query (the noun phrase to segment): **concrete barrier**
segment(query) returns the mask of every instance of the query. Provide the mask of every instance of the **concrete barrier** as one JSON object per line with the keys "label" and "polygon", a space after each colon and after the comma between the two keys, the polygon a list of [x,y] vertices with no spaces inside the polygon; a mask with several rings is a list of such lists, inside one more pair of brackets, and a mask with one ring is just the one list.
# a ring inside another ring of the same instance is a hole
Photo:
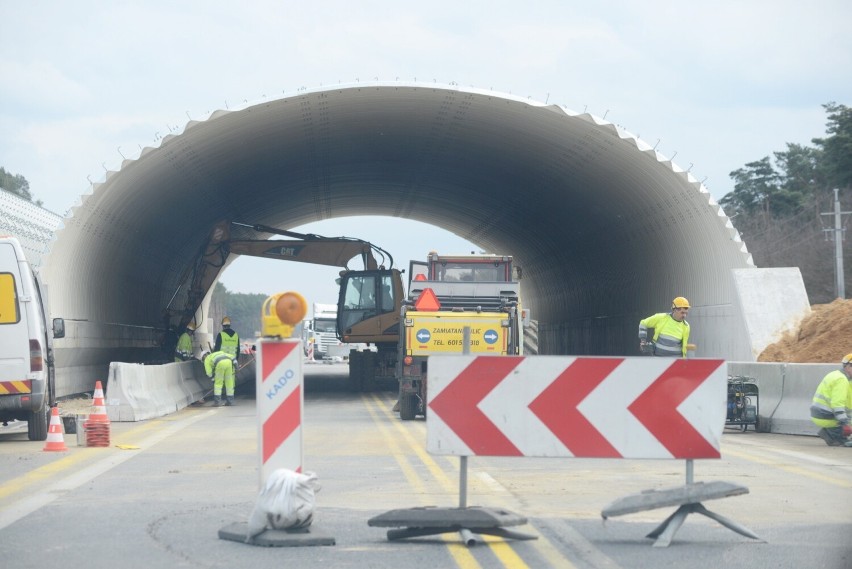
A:
{"label": "concrete barrier", "polygon": [[[111,421],[122,422],[132,422],[159,417],[175,412],[205,397],[209,396],[213,388],[213,382],[206,376],[202,363],[196,360],[186,362],[172,363],[160,365],[147,365],[117,362],[110,363],[106,392],[107,413]],[[237,374],[236,385],[255,380],[255,363],[253,357],[244,361]]]}
{"label": "concrete barrier", "polygon": [[819,383],[826,374],[833,370],[839,369],[839,364],[754,363],[750,362],[728,362],[728,375],[740,375],[754,378],[759,390],[758,431],[772,433],[816,436],[817,429],[810,420],[810,407],[813,395]]}
{"label": "concrete barrier", "polygon": [[130,422],[144,420],[164,416],[177,411],[200,399],[207,390],[196,378],[205,376],[201,363],[196,361],[158,365],[148,365],[114,362],[110,364],[106,398],[107,413],[111,421]]}

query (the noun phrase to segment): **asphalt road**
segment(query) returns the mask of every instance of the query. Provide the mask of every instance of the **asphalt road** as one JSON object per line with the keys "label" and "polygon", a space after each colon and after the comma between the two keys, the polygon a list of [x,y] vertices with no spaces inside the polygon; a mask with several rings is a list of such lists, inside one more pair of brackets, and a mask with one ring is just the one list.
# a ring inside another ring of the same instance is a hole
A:
{"label": "asphalt road", "polygon": [[0,566],[10,569],[34,567],[189,567],[232,568],[282,565],[301,568],[497,567],[638,568],[795,568],[846,569],[852,565],[852,449],[828,447],[818,438],[725,430],[720,460],[694,462],[695,482],[727,481],[748,487],[749,494],[704,502],[705,507],[755,532],[761,540],[749,539],[700,514],[689,515],[669,547],[658,548],[646,536],[675,510],[670,507],[601,520],[601,510],[622,496],[684,485],[686,473],[684,461],[502,458],[471,457],[468,461],[467,505],[507,511],[526,518],[527,523],[510,529],[539,538],[527,541],[481,536],[477,545],[467,547],[458,532],[389,542],[385,528],[367,526],[368,519],[391,510],[429,506],[458,507],[460,459],[426,453],[426,421],[402,422],[390,411],[396,397],[393,391],[354,395],[345,389],[347,365],[305,365],[304,468],[317,473],[321,484],[312,531],[334,538],[334,546],[267,548],[218,539],[218,530],[249,518],[258,489],[257,421],[252,393],[239,393],[236,407],[191,407],[164,418],[137,423],[112,423],[110,448],[77,447],[75,435],[65,435],[66,452],[43,452],[44,443],[28,442],[25,427],[0,427]]}

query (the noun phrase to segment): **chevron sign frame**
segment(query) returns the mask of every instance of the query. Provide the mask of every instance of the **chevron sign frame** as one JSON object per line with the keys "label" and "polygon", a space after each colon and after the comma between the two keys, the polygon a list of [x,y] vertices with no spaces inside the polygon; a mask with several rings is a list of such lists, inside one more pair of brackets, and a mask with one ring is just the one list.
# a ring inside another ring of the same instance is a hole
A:
{"label": "chevron sign frame", "polygon": [[718,459],[726,412],[727,369],[724,360],[633,357],[501,356],[462,356],[430,356],[428,366],[427,450],[434,455],[654,459]]}

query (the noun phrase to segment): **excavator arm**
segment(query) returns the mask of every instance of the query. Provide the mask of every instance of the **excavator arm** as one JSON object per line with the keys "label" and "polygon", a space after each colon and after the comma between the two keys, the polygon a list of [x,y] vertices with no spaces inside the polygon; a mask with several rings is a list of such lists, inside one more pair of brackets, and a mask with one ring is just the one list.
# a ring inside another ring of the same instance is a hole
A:
{"label": "excavator arm", "polygon": [[281,231],[259,225],[253,227],[259,231],[270,233],[275,231],[282,235],[301,236],[298,240],[231,240],[223,244],[232,254],[245,255],[347,268],[349,261],[359,254],[366,269],[373,270],[379,268],[373,253],[374,246],[367,242],[348,238],[330,238],[311,235],[304,235]]}
{"label": "excavator arm", "polygon": [[[371,243],[356,238],[342,237],[326,237],[313,234],[303,234],[262,225],[252,225],[223,221],[216,224],[193,264],[184,275],[167,309],[167,314],[178,316],[178,326],[183,327],[192,319],[207,292],[216,280],[231,254],[340,267],[349,270],[348,264],[355,256],[360,256],[365,270],[375,270],[380,267],[373,253],[377,252],[392,265],[393,261],[389,253]],[[231,224],[250,228],[260,233],[274,234],[295,238],[286,240],[231,240]],[[185,287],[185,305],[178,308],[172,306],[180,290]]]}

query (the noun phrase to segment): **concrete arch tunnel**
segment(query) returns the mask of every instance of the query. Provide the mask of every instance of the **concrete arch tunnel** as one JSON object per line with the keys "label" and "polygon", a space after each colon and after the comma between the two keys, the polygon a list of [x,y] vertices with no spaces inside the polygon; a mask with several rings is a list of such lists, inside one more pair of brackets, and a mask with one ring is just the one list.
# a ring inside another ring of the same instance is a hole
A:
{"label": "concrete arch tunnel", "polygon": [[[638,355],[636,333],[639,318],[667,309],[673,296],[686,295],[694,305],[690,315],[698,356],[719,356],[751,362],[762,347],[742,317],[736,272],[756,270],[735,228],[699,182],[629,132],[594,116],[494,92],[448,86],[393,83],[322,88],[229,111],[215,111],[206,120],[189,122],[181,134],[165,137],[158,148],[145,148],[137,160],[126,160],[74,208],[56,235],[42,272],[51,287],[52,314],[67,319],[68,337],[56,342],[59,373],[71,377],[103,373],[110,361],[144,361],[154,351],[163,327],[162,312],[170,303],[183,302],[181,282],[212,228],[222,218],[288,229],[319,220],[358,215],[391,216],[421,221],[447,230],[490,252],[513,255],[522,268],[525,303],[539,323],[539,346],[541,354]],[[408,259],[396,259],[405,269]]]}

